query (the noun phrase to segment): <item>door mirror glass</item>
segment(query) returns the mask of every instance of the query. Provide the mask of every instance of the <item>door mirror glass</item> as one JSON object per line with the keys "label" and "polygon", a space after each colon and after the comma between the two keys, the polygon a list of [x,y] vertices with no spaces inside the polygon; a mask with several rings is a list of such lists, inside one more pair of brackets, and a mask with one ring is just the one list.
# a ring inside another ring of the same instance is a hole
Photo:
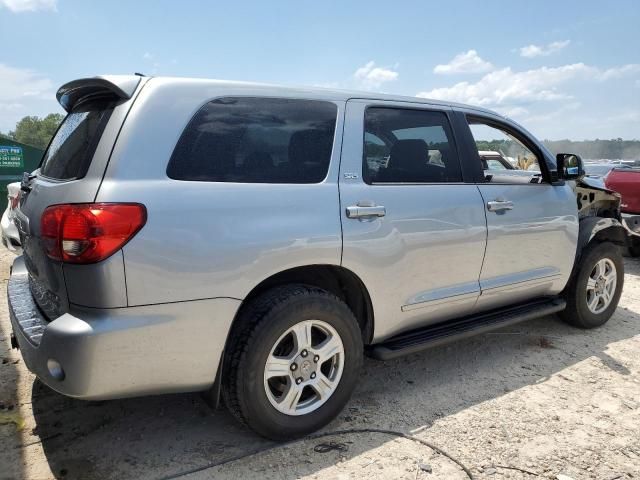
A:
{"label": "door mirror glass", "polygon": [[577,179],[585,175],[582,159],[579,155],[566,153],[561,153],[556,155],[557,165],[557,169],[559,177],[566,180]]}

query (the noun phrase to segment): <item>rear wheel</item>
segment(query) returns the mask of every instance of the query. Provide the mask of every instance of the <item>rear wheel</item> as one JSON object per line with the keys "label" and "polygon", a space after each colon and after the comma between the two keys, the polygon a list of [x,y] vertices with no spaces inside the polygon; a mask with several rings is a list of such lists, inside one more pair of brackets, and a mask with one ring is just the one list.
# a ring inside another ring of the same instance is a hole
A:
{"label": "rear wheel", "polygon": [[583,252],[578,269],[566,290],[567,307],[560,315],[566,322],[581,328],[594,328],[602,325],[608,321],[617,307],[622,291],[624,279],[624,263],[619,249],[613,244],[608,242],[588,244]]}
{"label": "rear wheel", "polygon": [[302,436],[326,425],[340,412],[348,400],[357,381],[362,363],[363,348],[360,330],[351,310],[337,297],[327,292],[313,287],[295,285],[273,289],[252,301],[241,312],[237,326],[231,334],[224,370],[223,397],[228,408],[236,417],[261,435],[278,440]]}

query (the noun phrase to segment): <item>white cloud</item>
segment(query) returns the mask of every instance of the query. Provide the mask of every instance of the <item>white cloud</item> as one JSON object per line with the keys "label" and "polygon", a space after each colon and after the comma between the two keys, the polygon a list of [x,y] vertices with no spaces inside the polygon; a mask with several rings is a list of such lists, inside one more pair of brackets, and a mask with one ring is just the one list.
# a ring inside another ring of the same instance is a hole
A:
{"label": "white cloud", "polygon": [[0,7],[4,7],[15,13],[43,11],[57,11],[57,0],[0,0]]}
{"label": "white cloud", "polygon": [[492,70],[493,66],[491,63],[484,60],[478,55],[477,51],[472,49],[464,53],[461,53],[455,56],[449,63],[437,65],[432,72],[438,74],[476,73],[483,73]]}
{"label": "white cloud", "polygon": [[488,73],[475,83],[466,82],[459,82],[451,87],[437,88],[430,91],[420,92],[416,95],[420,97],[447,100],[484,106],[497,106],[519,101],[555,100],[569,97],[568,95],[557,90],[558,86],[580,75],[587,75],[593,68],[581,63],[556,67],[544,67],[527,71],[517,72],[508,67]]}
{"label": "white cloud", "polygon": [[522,122],[529,125],[547,122],[564,118],[566,118],[568,114],[577,110],[583,105],[580,102],[572,101],[565,104],[560,105],[553,109],[549,110],[548,108],[541,112],[530,115],[527,115],[527,113],[516,115]]}
{"label": "white cloud", "polygon": [[640,64],[627,64],[617,67],[609,68],[605,70],[601,71],[597,73],[597,78],[602,81],[605,81],[611,79],[619,78],[629,74],[640,73]]}
{"label": "white cloud", "polygon": [[588,105],[573,105],[571,102],[568,106],[555,109],[548,109],[542,110],[536,114],[519,119],[526,127],[540,138],[561,139],[567,138],[576,139],[615,138],[636,139],[640,138],[637,125],[640,121],[640,113],[636,110],[622,109],[614,107],[611,111],[598,110],[597,114],[594,114],[594,109]]}
{"label": "white cloud", "polygon": [[483,106],[493,107],[525,102],[557,100],[571,98],[571,95],[559,90],[559,86],[573,80],[595,80],[601,82],[640,72],[640,64],[629,64],[606,69],[602,69],[581,63],[577,63],[556,67],[544,67],[525,71],[517,72],[508,67],[488,73],[476,82],[459,82],[450,87],[436,88],[429,91],[419,92],[416,96],[441,100],[446,100]]}
{"label": "white cloud", "polygon": [[638,123],[631,121],[638,116],[628,112],[636,112],[639,116],[638,110],[625,104],[624,114],[613,115],[617,100],[612,88],[602,88],[606,82],[627,82],[619,86],[620,92],[628,92],[634,85],[639,85],[637,76],[640,72],[640,64],[630,64],[601,68],[581,63],[577,63],[554,67],[545,67],[515,72],[510,66],[487,73],[475,82],[464,81],[445,87],[419,92],[416,96],[477,105],[492,109],[521,122],[541,138],[638,138]]}
{"label": "white cloud", "polygon": [[145,52],[143,55],[143,59],[148,60],[149,60],[153,59],[154,55],[149,52]]}
{"label": "white cloud", "polygon": [[395,81],[398,77],[398,72],[389,68],[379,67],[375,66],[375,61],[370,61],[364,66],[357,69],[353,76],[357,83],[358,88],[369,90],[379,89],[384,84],[388,82]]}
{"label": "white cloud", "polygon": [[548,44],[539,46],[533,44],[520,48],[520,56],[530,58],[541,56],[548,56],[566,47],[570,44],[570,40],[565,40],[563,41],[556,41]]}
{"label": "white cloud", "polygon": [[48,79],[30,70],[14,68],[0,63],[0,102],[4,102],[10,100],[16,100],[25,97],[41,96],[43,94],[52,90],[53,86],[52,82]]}
{"label": "white cloud", "polygon": [[59,112],[60,108],[55,99],[55,89],[51,80],[31,70],[12,67],[0,63],[0,111],[4,113],[0,117],[0,131],[5,132],[14,128],[17,121],[25,115],[45,115],[52,112]]}

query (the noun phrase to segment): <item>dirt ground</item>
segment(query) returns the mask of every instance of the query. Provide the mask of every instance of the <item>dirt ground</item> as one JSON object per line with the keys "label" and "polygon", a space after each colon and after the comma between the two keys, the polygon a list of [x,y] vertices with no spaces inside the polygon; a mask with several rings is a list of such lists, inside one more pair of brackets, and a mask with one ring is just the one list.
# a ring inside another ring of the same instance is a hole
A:
{"label": "dirt ground", "polygon": [[[630,479],[640,477],[640,260],[627,258],[624,294],[616,314],[607,325],[594,331],[581,331],[562,324],[556,317],[549,317],[390,362],[366,361],[359,386],[347,408],[325,431],[371,428],[390,429],[413,434],[443,449],[463,462],[476,478]],[[0,311],[0,478],[55,479],[160,479],[164,478],[205,479],[311,478],[334,479],[464,479],[464,472],[446,457],[418,443],[377,433],[348,433],[290,444],[216,467],[206,466],[273,445],[237,424],[225,410],[211,411],[196,393],[102,402],[86,402],[65,398],[37,382],[24,365],[18,352],[10,350],[6,298],[1,294]],[[12,255],[0,252],[0,278],[5,285]],[[332,441],[343,449],[317,453],[313,447]]]}

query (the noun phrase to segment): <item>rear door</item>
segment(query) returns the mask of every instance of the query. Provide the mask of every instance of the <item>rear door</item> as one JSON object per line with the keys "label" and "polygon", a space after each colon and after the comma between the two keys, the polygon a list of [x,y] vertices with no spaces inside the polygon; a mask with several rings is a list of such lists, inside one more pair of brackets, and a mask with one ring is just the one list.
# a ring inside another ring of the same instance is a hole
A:
{"label": "rear door", "polygon": [[375,340],[381,340],[401,331],[457,316],[472,309],[480,292],[478,280],[485,248],[486,234],[485,216],[482,198],[475,184],[464,184],[465,169],[459,162],[457,144],[450,122],[450,108],[418,104],[355,100],[350,100],[347,104],[340,175],[340,193],[343,234],[343,265],[361,277],[371,296],[376,321]]}
{"label": "rear door", "polygon": [[[487,221],[487,246],[480,278],[481,295],[477,304],[478,311],[525,301],[538,297],[557,294],[564,288],[573,267],[578,233],[578,219],[575,193],[567,182],[551,182],[552,159],[530,136],[517,126],[499,117],[459,112],[461,137],[470,148],[462,153],[470,159],[468,165],[476,167],[476,183],[484,201]],[[501,170],[483,169],[479,151],[497,151],[517,168]]]}
{"label": "rear door", "polygon": [[137,77],[118,84],[99,79],[90,79],[69,83],[58,91],[58,99],[68,113],[46,150],[39,168],[30,175],[26,173],[21,186],[21,198],[16,212],[15,221],[20,233],[25,263],[29,272],[32,292],[37,302],[49,318],[56,318],[68,310],[68,297],[62,263],[52,260],[46,255],[40,233],[40,219],[44,210],[51,205],[67,203],[87,203],[95,200],[114,142],[130,105],[129,99],[141,79]]}

